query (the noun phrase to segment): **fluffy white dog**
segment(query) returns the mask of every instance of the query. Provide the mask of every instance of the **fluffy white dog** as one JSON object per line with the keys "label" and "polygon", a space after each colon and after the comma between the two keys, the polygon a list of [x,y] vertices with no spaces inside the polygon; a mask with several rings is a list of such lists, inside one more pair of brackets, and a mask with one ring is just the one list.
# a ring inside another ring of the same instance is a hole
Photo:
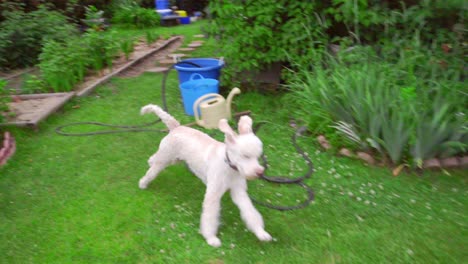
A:
{"label": "fluffy white dog", "polygon": [[206,134],[194,129],[180,125],[178,121],[158,106],[149,104],[141,109],[141,114],[154,113],[161,118],[169,130],[169,134],[161,140],[158,151],[147,160],[150,167],[145,176],[140,179],[139,187],[144,190],[153,179],[167,166],[178,161],[185,161],[194,174],[203,181],[206,187],[201,218],[200,232],[210,246],[219,247],[221,242],[217,235],[219,220],[221,199],[224,193],[229,190],[232,200],[239,207],[241,215],[249,230],[253,232],[261,241],[269,241],[273,238],[264,230],[264,223],[261,215],[254,207],[247,193],[247,186],[246,179],[256,179],[264,173],[264,168],[259,164],[258,159],[262,153],[262,142],[252,131],[252,119],[247,116],[241,116],[238,125],[239,136],[233,131],[225,119],[220,120],[219,128],[225,135],[225,143],[217,141]]}

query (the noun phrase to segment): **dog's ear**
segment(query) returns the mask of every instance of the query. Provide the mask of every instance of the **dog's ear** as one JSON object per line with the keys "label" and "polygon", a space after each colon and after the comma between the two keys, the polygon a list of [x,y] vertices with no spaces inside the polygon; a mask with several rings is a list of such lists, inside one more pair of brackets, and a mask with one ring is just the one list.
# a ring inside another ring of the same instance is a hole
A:
{"label": "dog's ear", "polygon": [[252,133],[252,119],[248,116],[244,115],[243,117],[242,115],[238,123],[238,129],[240,135],[245,134]]}
{"label": "dog's ear", "polygon": [[231,143],[235,143],[235,135],[236,135],[232,128],[229,125],[227,120],[225,119],[221,119],[218,124],[218,126],[219,130],[223,132],[225,134],[225,138],[227,142]]}

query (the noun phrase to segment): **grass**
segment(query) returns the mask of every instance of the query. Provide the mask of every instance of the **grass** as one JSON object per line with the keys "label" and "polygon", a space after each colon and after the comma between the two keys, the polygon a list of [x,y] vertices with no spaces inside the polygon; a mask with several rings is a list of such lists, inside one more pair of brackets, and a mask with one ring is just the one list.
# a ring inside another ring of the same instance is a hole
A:
{"label": "grass", "polygon": [[[144,191],[138,189],[137,182],[147,169],[146,159],[154,153],[163,134],[155,132],[114,134],[89,137],[69,137],[57,135],[54,130],[58,126],[81,121],[95,121],[114,124],[140,124],[153,121],[154,116],[139,116],[140,107],[149,103],[160,103],[160,91],[161,75],[145,74],[139,77],[125,79],[115,78],[88,97],[75,99],[42,123],[39,132],[16,128],[10,128],[17,140],[18,149],[16,154],[0,172],[0,253],[3,263],[462,263],[468,260],[465,246],[467,235],[467,191],[465,171],[427,172],[421,175],[408,174],[392,177],[390,169],[365,166],[359,161],[342,158],[321,151],[311,136],[300,137],[299,144],[309,153],[317,172],[306,183],[315,189],[316,201],[304,210],[283,212],[257,207],[264,217],[267,229],[276,239],[271,243],[261,243],[245,229],[238,212],[228,196],[224,197],[220,235],[223,244],[221,248],[210,248],[198,233],[199,219],[204,190],[203,184],[182,165],[175,165],[168,168]],[[290,144],[292,130],[288,125],[288,119],[278,113],[283,106],[277,96],[268,96],[255,93],[244,93],[234,98],[234,110],[239,111],[251,109],[255,121],[263,120],[269,122],[258,133],[264,144],[270,164],[269,175],[297,176],[305,171],[306,166]],[[295,186],[278,186],[255,180],[249,186],[251,196],[274,203],[291,204],[304,198],[303,190]],[[176,75],[173,71],[167,83],[169,111],[185,124],[193,119],[184,115]],[[193,53],[194,57],[216,56],[213,41],[207,41],[207,45]],[[199,26],[170,28],[174,33],[194,35]],[[82,132],[93,131],[100,128],[86,126],[67,127],[67,132]],[[215,138],[222,139],[221,133],[214,133]],[[163,128],[160,124],[153,128]]]}

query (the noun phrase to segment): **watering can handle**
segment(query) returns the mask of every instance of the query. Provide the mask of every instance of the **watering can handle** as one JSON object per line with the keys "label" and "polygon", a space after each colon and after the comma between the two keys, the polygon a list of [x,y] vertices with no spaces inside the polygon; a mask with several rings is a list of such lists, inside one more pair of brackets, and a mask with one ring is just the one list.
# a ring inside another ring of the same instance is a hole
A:
{"label": "watering can handle", "polygon": [[204,78],[201,74],[197,73],[193,73],[190,78],[190,81],[195,80],[194,76],[195,77],[200,77],[197,79],[204,79]]}
{"label": "watering can handle", "polygon": [[193,110],[197,125],[203,126],[203,122],[200,119],[199,110],[198,112],[199,107],[198,107],[200,103],[204,100],[208,98],[215,97],[222,97],[221,95],[214,93],[208,93],[210,94],[206,94],[200,97],[194,102],[193,106]]}

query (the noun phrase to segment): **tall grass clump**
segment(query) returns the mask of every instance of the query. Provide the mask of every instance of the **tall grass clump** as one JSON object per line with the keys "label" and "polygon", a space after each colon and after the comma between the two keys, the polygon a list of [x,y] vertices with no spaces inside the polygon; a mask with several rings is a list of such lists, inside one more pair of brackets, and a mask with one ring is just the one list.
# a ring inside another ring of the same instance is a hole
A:
{"label": "tall grass clump", "polygon": [[438,157],[445,157],[466,152],[468,144],[467,94],[460,76],[460,61],[450,60],[454,65],[448,67],[440,63],[439,53],[432,51],[424,51],[413,44],[399,50],[397,54],[378,55],[372,47],[358,46],[351,50],[340,52],[336,56],[324,55],[323,60],[314,63],[312,71],[304,70],[290,83],[291,93],[287,97],[299,106],[296,114],[303,117],[313,131],[327,134],[339,144],[343,144],[354,148],[378,153],[383,161],[392,164],[409,163],[416,166],[421,166],[423,160]]}

